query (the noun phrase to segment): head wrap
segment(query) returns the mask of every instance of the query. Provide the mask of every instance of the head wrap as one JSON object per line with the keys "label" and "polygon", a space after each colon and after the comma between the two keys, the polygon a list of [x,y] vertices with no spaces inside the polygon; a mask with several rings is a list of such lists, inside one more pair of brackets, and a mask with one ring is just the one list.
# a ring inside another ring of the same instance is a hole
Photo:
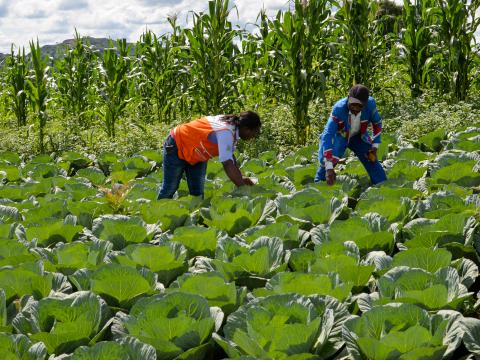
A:
{"label": "head wrap", "polygon": [[358,103],[358,104],[362,104],[364,106],[367,104],[369,96],[369,90],[366,86],[359,84],[357,84],[350,89],[349,94],[348,100],[349,104]]}

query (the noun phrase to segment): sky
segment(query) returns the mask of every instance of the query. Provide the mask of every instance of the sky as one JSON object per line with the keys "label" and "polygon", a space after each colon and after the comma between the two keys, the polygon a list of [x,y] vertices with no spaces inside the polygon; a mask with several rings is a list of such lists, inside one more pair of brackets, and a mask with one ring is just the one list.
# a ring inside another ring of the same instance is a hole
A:
{"label": "sky", "polygon": [[[125,38],[131,42],[137,41],[146,28],[158,34],[164,33],[171,28],[166,19],[170,15],[178,14],[179,25],[185,24],[189,11],[201,11],[206,10],[209,0],[0,0],[0,52],[9,54],[12,43],[18,48],[24,46],[28,49],[29,41],[39,39],[40,45],[55,44],[74,37],[75,28],[83,36],[101,37],[112,38]],[[280,9],[287,9],[289,0],[230,0],[230,3],[236,5],[238,12],[233,12],[230,19],[240,24],[253,23],[263,6],[271,17]],[[395,0],[400,3],[404,0]]]}
{"label": "sky", "polygon": [[[171,28],[166,19],[170,15],[178,14],[179,25],[185,23],[189,11],[205,11],[208,5],[208,0],[0,0],[0,52],[9,54],[12,42],[17,47],[25,46],[27,50],[29,41],[38,37],[40,45],[55,44],[74,37],[75,28],[81,36],[103,37],[115,39],[124,38],[135,43],[143,32],[148,29],[158,34],[164,33]],[[243,24],[255,21],[262,6],[266,9],[269,15],[273,15],[280,9],[288,8],[288,0],[229,0],[238,8],[238,23]],[[230,20],[237,21],[237,12],[233,11]]]}

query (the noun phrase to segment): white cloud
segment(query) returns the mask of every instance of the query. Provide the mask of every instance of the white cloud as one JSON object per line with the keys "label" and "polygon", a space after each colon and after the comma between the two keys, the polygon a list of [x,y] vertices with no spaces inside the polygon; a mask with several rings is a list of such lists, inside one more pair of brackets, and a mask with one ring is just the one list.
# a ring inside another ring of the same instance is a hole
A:
{"label": "white cloud", "polygon": [[236,0],[235,3],[240,17],[243,21],[252,23],[256,21],[257,16],[262,8],[266,10],[268,15],[273,15],[280,9],[284,9],[288,8],[288,2],[284,0],[275,0],[265,1],[262,7],[262,4],[259,5],[259,1],[253,0]]}
{"label": "white cloud", "polygon": [[69,11],[87,9],[89,5],[87,0],[60,0],[58,3],[57,9],[61,11]]}
{"label": "white cloud", "polygon": [[[0,0],[0,52],[9,52],[12,43],[19,47],[28,46],[29,40],[38,38],[41,45],[54,44],[73,37],[75,29],[83,36],[123,38],[133,42],[138,40],[140,36],[147,28],[157,33],[163,33],[171,29],[166,19],[170,15],[178,14],[178,25],[186,25],[189,11],[203,11],[207,9],[208,0],[15,0]],[[261,9],[265,8],[269,16],[273,16],[280,9],[288,8],[289,0],[230,0],[231,5],[237,6],[237,11],[232,11],[230,20],[235,23],[245,24],[255,22]],[[394,0],[399,4],[403,0]]]}
{"label": "white cloud", "polygon": [[[12,43],[17,47],[28,46],[29,40],[38,38],[41,45],[54,44],[73,37],[75,28],[81,35],[99,37],[126,38],[130,41],[136,41],[147,28],[158,33],[163,33],[171,29],[166,19],[170,15],[178,14],[178,23],[182,25],[187,24],[187,16],[190,11],[203,11],[207,9],[208,0],[93,0],[0,0],[0,52],[9,52]],[[272,16],[279,8],[286,8],[288,0],[231,0],[231,4],[237,5],[239,20],[234,10],[231,16],[231,21],[241,23],[254,22],[261,8],[265,7]]]}
{"label": "white cloud", "polygon": [[30,9],[29,11],[25,12],[24,16],[29,19],[33,19],[33,20],[37,19],[41,19],[48,18],[50,15],[45,10],[41,9]]}

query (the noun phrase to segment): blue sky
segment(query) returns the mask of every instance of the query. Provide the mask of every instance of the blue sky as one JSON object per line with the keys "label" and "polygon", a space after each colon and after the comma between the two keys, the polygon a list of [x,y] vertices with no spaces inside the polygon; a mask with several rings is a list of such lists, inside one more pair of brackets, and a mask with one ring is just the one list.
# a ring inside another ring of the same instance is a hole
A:
{"label": "blue sky", "polygon": [[[11,44],[28,47],[29,40],[38,38],[41,45],[54,44],[73,37],[75,27],[82,36],[125,38],[130,41],[137,41],[146,28],[158,33],[163,33],[171,29],[166,20],[168,15],[177,14],[179,21],[186,21],[187,15],[190,10],[199,11],[205,10],[208,5],[208,0],[55,0],[0,0],[0,52],[6,53],[10,51]],[[287,8],[288,0],[231,0],[231,4],[235,4],[238,9],[238,23],[255,22],[257,16],[263,5],[270,15],[274,15],[278,9]],[[237,21],[237,15],[234,11],[231,16],[231,21]]]}

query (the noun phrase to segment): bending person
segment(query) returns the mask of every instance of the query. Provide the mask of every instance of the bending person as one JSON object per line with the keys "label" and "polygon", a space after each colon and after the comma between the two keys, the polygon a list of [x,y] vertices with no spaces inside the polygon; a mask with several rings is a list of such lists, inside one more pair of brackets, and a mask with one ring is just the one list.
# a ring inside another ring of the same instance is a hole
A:
{"label": "bending person", "polygon": [[208,159],[218,156],[228,177],[237,186],[254,185],[250,178],[244,177],[238,167],[233,153],[238,139],[249,140],[259,136],[261,125],[260,117],[254,112],[248,111],[235,115],[229,115],[207,116],[175,127],[165,141],[164,148],[163,170],[164,174],[162,186],[158,199],[165,198],[172,198],[179,186],[180,180],[185,173],[190,194],[196,196],[203,196],[205,178]]}
{"label": "bending person", "polygon": [[[315,182],[326,181],[328,185],[333,185],[336,180],[335,167],[338,161],[344,154],[347,147],[352,150],[362,163],[370,177],[372,183],[377,184],[386,180],[386,173],[377,158],[377,149],[381,141],[382,121],[376,107],[375,101],[369,94],[369,88],[359,84],[352,87],[349,92],[349,96],[338,101],[334,106],[321,137],[319,149],[319,157],[320,165],[315,177]],[[368,127],[372,123],[373,137],[369,134]]]}

